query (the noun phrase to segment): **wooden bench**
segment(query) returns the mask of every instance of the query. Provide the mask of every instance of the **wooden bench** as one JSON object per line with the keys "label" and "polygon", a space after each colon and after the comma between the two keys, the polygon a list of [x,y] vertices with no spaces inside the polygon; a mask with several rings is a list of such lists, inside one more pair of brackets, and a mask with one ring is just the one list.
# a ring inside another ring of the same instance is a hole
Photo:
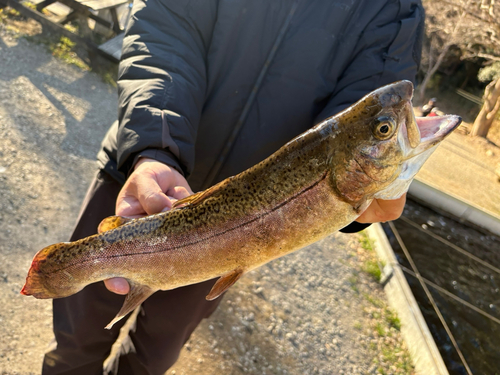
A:
{"label": "wooden bench", "polygon": [[[117,13],[116,8],[130,2],[130,0],[44,0],[36,5],[36,9],[40,12],[48,6],[56,2],[62,3],[71,9],[71,12],[65,17],[58,22],[62,24],[66,23],[81,15],[92,19],[102,26],[112,30],[117,34],[121,33],[121,29]],[[105,10],[109,10],[111,15],[112,20],[111,22],[99,16],[97,13]]]}
{"label": "wooden bench", "polygon": [[[130,5],[132,0],[40,0],[32,0],[36,5],[36,10],[30,7],[22,5],[20,0],[0,0],[0,10],[4,7],[9,6],[18,11],[23,15],[31,18],[39,22],[53,32],[60,34],[68,38],[75,43],[83,45],[90,51],[94,51],[116,62],[119,61],[121,54],[121,47],[123,40],[123,32],[120,25],[117,12],[117,8],[125,4],[130,4],[126,14],[127,20],[130,15],[131,8]],[[87,36],[80,36],[63,27],[62,23],[68,22],[71,18],[83,17],[93,19],[97,24],[106,28],[117,36],[100,45],[95,44],[93,40]],[[58,7],[56,18],[52,17],[50,18],[41,11],[50,5]],[[111,15],[112,21],[107,20],[98,14],[98,12],[109,10]]]}

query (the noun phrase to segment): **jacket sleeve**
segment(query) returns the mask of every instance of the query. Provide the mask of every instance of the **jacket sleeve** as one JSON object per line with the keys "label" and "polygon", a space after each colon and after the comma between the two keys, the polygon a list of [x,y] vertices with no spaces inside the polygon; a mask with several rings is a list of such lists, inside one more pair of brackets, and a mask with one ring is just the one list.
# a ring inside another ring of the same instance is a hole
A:
{"label": "jacket sleeve", "polygon": [[[346,39],[355,43],[355,47],[337,83],[335,90],[330,97],[326,106],[316,118],[316,123],[336,114],[354,103],[368,93],[386,84],[405,79],[412,81],[415,85],[416,75],[420,64],[424,23],[424,12],[420,0],[400,0],[396,1],[388,1],[367,24],[358,36],[347,35]],[[372,5],[367,3],[367,9]]]}
{"label": "jacket sleeve", "polygon": [[132,13],[124,40],[122,58],[119,68],[118,90],[119,98],[119,128],[117,136],[117,154],[118,170],[127,175],[136,158],[140,156],[152,157],[171,165],[186,175],[191,171],[194,163],[194,144],[201,112],[206,92],[206,71],[205,60],[217,12],[216,0],[193,0],[180,2],[176,0],[140,0],[134,2]]}

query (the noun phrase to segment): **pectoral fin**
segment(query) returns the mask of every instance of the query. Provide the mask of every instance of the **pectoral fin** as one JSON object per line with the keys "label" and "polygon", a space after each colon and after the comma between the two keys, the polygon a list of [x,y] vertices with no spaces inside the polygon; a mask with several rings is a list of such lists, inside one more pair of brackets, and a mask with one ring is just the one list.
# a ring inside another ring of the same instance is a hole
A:
{"label": "pectoral fin", "polygon": [[113,325],[124,317],[138,306],[156,291],[153,291],[150,287],[133,282],[134,281],[127,280],[130,285],[130,290],[126,297],[126,298],[122,307],[116,316],[105,328],[107,329],[111,329]]}
{"label": "pectoral fin", "polygon": [[217,298],[236,282],[243,274],[243,269],[236,269],[220,277],[214,285],[209,293],[206,297],[207,300],[213,300]]}
{"label": "pectoral fin", "polygon": [[111,216],[102,220],[98,227],[98,233],[100,233],[108,231],[116,228],[131,221],[133,219],[125,217],[119,216]]}

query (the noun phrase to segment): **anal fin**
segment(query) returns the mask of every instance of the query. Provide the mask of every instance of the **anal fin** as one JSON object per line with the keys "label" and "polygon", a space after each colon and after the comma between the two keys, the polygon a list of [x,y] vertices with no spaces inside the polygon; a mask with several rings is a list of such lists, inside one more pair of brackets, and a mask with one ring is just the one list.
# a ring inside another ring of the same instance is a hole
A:
{"label": "anal fin", "polygon": [[207,300],[214,300],[222,294],[234,284],[244,273],[242,269],[239,268],[232,271],[221,276],[216,282],[209,293],[206,297]]}
{"label": "anal fin", "polygon": [[105,328],[107,329],[111,329],[113,325],[124,317],[138,306],[143,302],[156,291],[147,286],[139,284],[129,280],[127,280],[130,285],[130,290],[125,299],[124,303],[122,307],[116,316]]}

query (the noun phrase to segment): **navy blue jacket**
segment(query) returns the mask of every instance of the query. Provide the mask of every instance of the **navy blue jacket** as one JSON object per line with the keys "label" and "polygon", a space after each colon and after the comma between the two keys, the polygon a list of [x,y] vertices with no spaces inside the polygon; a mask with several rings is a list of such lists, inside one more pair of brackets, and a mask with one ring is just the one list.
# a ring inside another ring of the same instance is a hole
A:
{"label": "navy blue jacket", "polygon": [[[194,192],[248,168],[267,157],[288,141],[320,121],[335,114],[378,87],[402,79],[414,81],[419,64],[424,15],[420,0],[148,0],[134,2],[132,17],[126,32],[119,72],[119,122],[108,133],[98,158],[101,166],[119,180],[123,180],[139,156],[148,156],[172,165],[186,176]],[[240,128],[230,150],[212,178],[208,177],[238,122]]]}

